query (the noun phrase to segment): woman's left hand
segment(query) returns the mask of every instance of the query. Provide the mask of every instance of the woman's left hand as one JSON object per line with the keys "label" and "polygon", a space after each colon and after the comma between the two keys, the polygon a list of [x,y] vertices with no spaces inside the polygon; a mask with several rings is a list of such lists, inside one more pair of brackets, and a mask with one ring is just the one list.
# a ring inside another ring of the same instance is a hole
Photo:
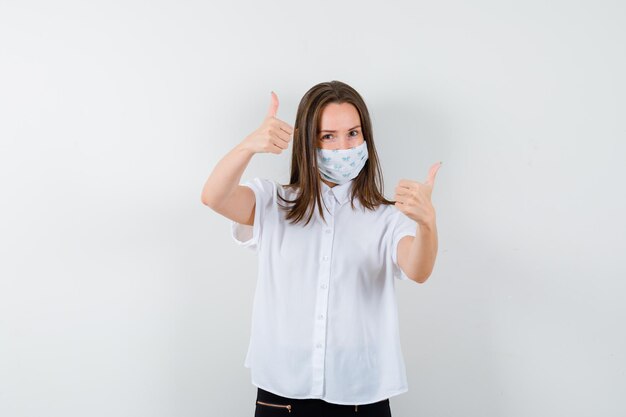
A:
{"label": "woman's left hand", "polygon": [[435,211],[431,201],[431,197],[436,175],[442,163],[438,162],[431,167],[426,182],[422,183],[415,181],[403,179],[399,181],[395,191],[395,206],[402,212],[420,225],[431,225],[435,223]]}

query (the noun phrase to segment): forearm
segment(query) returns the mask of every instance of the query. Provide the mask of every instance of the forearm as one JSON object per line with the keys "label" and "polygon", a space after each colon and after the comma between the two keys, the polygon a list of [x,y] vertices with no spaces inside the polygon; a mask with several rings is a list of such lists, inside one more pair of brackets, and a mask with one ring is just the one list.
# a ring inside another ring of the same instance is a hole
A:
{"label": "forearm", "polygon": [[217,202],[226,200],[226,198],[235,188],[239,183],[242,175],[254,154],[244,142],[236,146],[221,159],[216,165],[209,176],[204,185],[201,196],[202,203],[210,207],[214,206]]}
{"label": "forearm", "polygon": [[415,280],[420,283],[425,282],[432,272],[437,254],[438,248],[438,240],[436,223],[434,222],[418,224],[416,235],[411,244],[409,252],[409,264],[407,269],[412,272],[411,276],[417,277]]}

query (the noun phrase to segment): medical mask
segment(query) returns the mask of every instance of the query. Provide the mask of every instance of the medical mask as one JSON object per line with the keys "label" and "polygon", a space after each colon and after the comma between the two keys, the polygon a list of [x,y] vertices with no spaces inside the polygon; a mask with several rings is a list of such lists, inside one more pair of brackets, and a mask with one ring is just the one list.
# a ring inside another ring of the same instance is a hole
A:
{"label": "medical mask", "polygon": [[365,140],[361,145],[348,149],[337,149],[333,150],[327,149],[317,148],[317,161],[319,170],[322,177],[328,181],[338,184],[343,184],[355,178],[360,172],[368,158],[368,152]]}

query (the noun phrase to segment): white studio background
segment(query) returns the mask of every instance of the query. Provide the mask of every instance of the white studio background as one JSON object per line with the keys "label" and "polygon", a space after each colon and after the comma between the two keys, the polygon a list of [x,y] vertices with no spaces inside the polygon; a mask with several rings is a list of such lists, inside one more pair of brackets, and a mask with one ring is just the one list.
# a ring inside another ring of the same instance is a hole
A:
{"label": "white studio background", "polygon": [[[299,99],[314,83],[338,79],[360,91],[371,111],[388,197],[402,177],[424,182],[430,165],[442,159],[433,195],[439,233],[439,253],[435,270],[425,285],[397,281],[401,334],[409,381],[409,392],[390,399],[394,417],[465,417],[626,416],[626,265],[626,192],[626,127],[626,5],[620,1],[458,1],[348,2],[68,1],[0,1],[0,415],[4,417],[253,416],[256,391],[244,366],[257,268],[255,254],[231,241],[229,221],[200,203],[201,188],[217,161],[263,121],[273,89],[280,99],[278,117],[293,125]],[[282,155],[255,155],[241,181],[260,176],[287,182],[292,145]]]}

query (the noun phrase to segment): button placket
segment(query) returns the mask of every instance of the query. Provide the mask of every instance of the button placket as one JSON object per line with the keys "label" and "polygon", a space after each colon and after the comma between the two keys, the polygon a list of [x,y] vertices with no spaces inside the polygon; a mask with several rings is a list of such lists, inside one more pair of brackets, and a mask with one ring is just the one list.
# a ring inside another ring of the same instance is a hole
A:
{"label": "button placket", "polygon": [[324,383],[324,372],[326,332],[328,318],[327,314],[329,291],[329,282],[331,275],[331,269],[334,223],[334,217],[335,203],[334,196],[329,192],[326,199],[327,207],[330,215],[326,217],[326,224],[322,235],[320,251],[321,255],[320,260],[320,280],[318,290],[315,314],[313,364],[313,393],[320,395],[323,393]]}

